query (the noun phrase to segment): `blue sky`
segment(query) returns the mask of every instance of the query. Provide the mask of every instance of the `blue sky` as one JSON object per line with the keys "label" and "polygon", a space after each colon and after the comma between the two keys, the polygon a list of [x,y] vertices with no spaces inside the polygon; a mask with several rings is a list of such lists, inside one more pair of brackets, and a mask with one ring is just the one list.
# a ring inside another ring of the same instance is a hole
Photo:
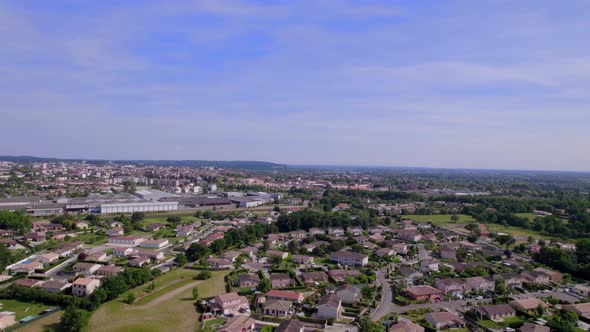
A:
{"label": "blue sky", "polygon": [[342,0],[254,1],[207,0],[183,1],[48,1],[8,0],[0,4],[0,154],[73,158],[262,160],[293,164],[335,164],[523,169],[590,170],[590,1],[556,1],[346,1]]}

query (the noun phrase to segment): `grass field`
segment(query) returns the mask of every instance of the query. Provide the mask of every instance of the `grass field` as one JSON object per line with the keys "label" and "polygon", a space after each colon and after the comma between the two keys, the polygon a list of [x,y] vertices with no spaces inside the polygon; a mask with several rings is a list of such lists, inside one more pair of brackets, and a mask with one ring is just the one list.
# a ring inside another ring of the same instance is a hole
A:
{"label": "grass field", "polygon": [[8,300],[0,299],[1,306],[0,311],[10,311],[16,313],[16,319],[19,320],[25,317],[32,315],[38,315],[42,311],[50,307],[44,304],[34,303],[27,303],[14,300]]}
{"label": "grass field", "polygon": [[464,214],[458,214],[459,219],[456,223],[451,220],[451,215],[404,215],[402,219],[408,219],[419,222],[431,222],[436,225],[455,224],[463,224],[472,222],[476,222],[472,217]]}
{"label": "grass field", "polygon": [[59,311],[57,312],[51,313],[44,317],[29,324],[27,324],[16,330],[19,332],[39,332],[48,330],[55,331],[60,331],[59,323],[62,315],[63,315],[63,311]]}
{"label": "grass field", "polygon": [[99,308],[93,315],[88,326],[85,331],[111,332],[136,331],[194,331],[197,327],[197,315],[193,306],[192,289],[198,287],[201,297],[207,297],[225,293],[224,276],[229,272],[225,271],[218,271],[212,272],[212,278],[204,281],[192,280],[199,271],[182,269],[176,269],[158,278],[155,282],[156,289],[148,295],[144,290],[148,284],[132,290],[137,299],[135,303],[131,305],[124,304],[120,299],[108,302]]}
{"label": "grass field", "polygon": [[532,230],[518,227],[510,226],[505,226],[497,224],[487,224],[488,228],[491,232],[498,233],[505,233],[510,234],[516,237],[521,237],[520,240],[524,241],[524,237],[528,238],[530,235],[536,239],[551,239],[554,237],[547,236],[539,233]]}

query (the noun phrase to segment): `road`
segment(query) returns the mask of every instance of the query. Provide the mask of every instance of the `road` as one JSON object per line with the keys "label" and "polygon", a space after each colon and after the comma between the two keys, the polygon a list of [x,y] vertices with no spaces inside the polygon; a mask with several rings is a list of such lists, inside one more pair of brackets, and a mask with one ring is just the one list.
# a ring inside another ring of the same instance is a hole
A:
{"label": "road", "polygon": [[393,305],[392,298],[392,292],[391,287],[388,281],[387,270],[388,266],[385,266],[377,272],[376,279],[377,286],[381,286],[382,290],[381,299],[379,304],[370,314],[371,320],[375,321],[391,311],[387,311],[390,309],[390,305]]}

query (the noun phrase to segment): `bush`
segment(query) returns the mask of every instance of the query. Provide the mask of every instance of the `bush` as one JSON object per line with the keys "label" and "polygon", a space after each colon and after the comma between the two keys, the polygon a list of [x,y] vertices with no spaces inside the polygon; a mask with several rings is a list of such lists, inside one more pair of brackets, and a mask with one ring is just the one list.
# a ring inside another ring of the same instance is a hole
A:
{"label": "bush", "polygon": [[195,279],[198,280],[206,280],[210,278],[211,278],[211,272],[207,270],[203,270],[205,271],[202,271],[198,274],[196,275]]}

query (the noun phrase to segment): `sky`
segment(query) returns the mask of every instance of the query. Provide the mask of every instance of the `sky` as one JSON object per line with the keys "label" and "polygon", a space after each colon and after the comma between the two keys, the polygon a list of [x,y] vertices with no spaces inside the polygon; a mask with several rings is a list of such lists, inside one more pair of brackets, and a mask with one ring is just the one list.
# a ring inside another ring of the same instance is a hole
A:
{"label": "sky", "polygon": [[552,1],[539,0],[417,1],[298,0],[294,1],[215,0],[175,1],[3,0],[0,7],[0,155],[30,155],[44,157],[106,159],[162,159],[257,160],[291,164],[361,165],[504,169],[590,170],[590,0]]}

